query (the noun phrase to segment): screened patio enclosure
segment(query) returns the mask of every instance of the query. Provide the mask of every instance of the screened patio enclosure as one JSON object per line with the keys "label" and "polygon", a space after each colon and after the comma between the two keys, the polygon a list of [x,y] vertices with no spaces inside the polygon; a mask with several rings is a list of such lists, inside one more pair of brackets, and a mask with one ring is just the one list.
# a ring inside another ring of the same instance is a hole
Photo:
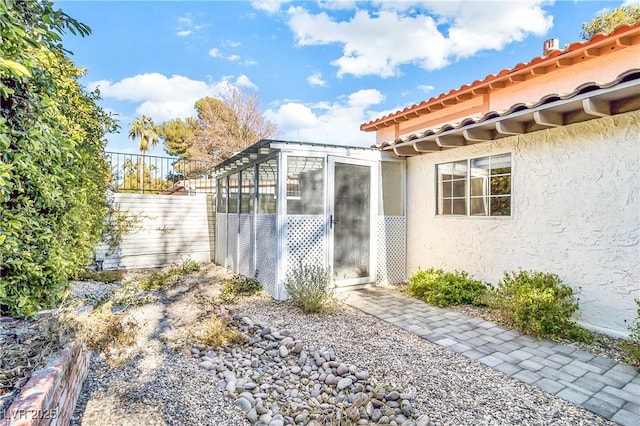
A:
{"label": "screened patio enclosure", "polygon": [[237,273],[250,277],[256,275],[265,290],[276,299],[285,300],[284,281],[289,273],[301,264],[320,265],[329,269],[335,286],[345,288],[370,284],[395,283],[405,281],[405,215],[404,160],[392,154],[374,149],[271,140],[262,140],[217,165],[214,170],[217,181],[215,240],[215,261]]}

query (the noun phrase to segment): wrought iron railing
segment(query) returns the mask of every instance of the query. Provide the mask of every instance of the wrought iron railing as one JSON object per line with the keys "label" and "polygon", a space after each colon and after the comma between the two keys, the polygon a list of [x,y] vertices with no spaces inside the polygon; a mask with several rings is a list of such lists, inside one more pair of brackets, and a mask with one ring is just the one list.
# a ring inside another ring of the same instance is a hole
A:
{"label": "wrought iron railing", "polygon": [[110,152],[106,152],[107,158],[110,163],[110,185],[112,190],[116,192],[173,195],[185,195],[199,193],[215,193],[215,180],[211,174],[212,162],[180,159],[169,157]]}

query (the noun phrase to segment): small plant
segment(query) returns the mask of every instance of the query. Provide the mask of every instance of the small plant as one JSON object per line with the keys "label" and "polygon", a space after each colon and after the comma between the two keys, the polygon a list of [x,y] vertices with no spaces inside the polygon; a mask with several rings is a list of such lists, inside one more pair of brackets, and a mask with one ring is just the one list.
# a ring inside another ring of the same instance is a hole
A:
{"label": "small plant", "polygon": [[213,315],[208,321],[204,322],[202,326],[194,331],[192,338],[199,343],[200,343],[213,347],[218,347],[230,344],[238,344],[244,342],[244,336],[237,330],[228,327],[228,321]]}
{"label": "small plant", "polygon": [[111,283],[121,281],[124,277],[124,271],[120,270],[112,270],[98,271],[88,269],[78,272],[74,279],[80,281],[94,281],[106,283]]}
{"label": "small plant", "polygon": [[440,269],[431,268],[427,270],[420,270],[410,277],[407,290],[411,295],[424,301],[427,303],[441,307],[468,304],[472,304],[478,306],[484,306],[484,296],[487,290],[486,286],[480,281],[472,279],[467,273],[462,271],[450,272],[446,272]]}
{"label": "small plant", "polygon": [[262,287],[257,278],[257,270],[253,278],[246,277],[240,274],[236,274],[230,279],[225,279],[223,285],[221,292],[219,296],[221,300],[227,303],[235,303],[239,297],[254,295],[261,291]]}
{"label": "small plant", "polygon": [[138,324],[131,319],[126,313],[112,312],[113,302],[107,302],[97,309],[87,315],[80,316],[78,319],[77,337],[91,349],[106,353],[112,353],[117,350],[131,346],[135,343],[138,328]]}
{"label": "small plant", "polygon": [[139,282],[139,287],[143,290],[150,291],[165,287],[168,283],[170,275],[166,273],[159,271],[152,271],[145,275]]}
{"label": "small plant", "polygon": [[629,340],[624,342],[623,347],[628,351],[629,355],[629,363],[640,367],[640,299],[635,299],[637,310],[637,317],[628,325],[628,329],[630,332]]}
{"label": "small plant", "polygon": [[299,266],[286,276],[285,289],[293,301],[297,305],[306,313],[313,313],[325,311],[332,309],[336,302],[333,288],[331,285],[331,275],[330,270],[318,265],[303,265],[301,261]]}
{"label": "small plant", "polygon": [[200,265],[196,262],[190,259],[186,259],[182,264],[171,270],[171,273],[176,273],[179,275],[188,275],[192,273],[200,271]]}
{"label": "small plant", "polygon": [[563,336],[575,340],[591,340],[591,334],[576,325],[571,318],[578,308],[578,303],[572,288],[562,282],[556,274],[537,272],[520,271],[507,273],[494,291],[491,300],[492,307],[499,309],[505,321],[524,332],[538,336],[548,335]]}

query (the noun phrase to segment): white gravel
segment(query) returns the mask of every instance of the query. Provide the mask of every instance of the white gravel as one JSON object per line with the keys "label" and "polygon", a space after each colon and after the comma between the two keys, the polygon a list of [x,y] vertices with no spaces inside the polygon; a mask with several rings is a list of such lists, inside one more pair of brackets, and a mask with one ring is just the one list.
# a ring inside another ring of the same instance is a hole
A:
{"label": "white gravel", "polygon": [[[403,392],[412,394],[414,407],[436,424],[447,425],[504,425],[508,424],[543,425],[610,425],[614,424],[588,411],[452,352],[347,306],[341,305],[336,313],[305,315],[287,302],[276,302],[266,298],[255,297],[231,307],[232,313],[268,325],[274,330],[289,330],[292,336],[310,346],[333,348],[337,356],[344,362],[354,365]],[[170,344],[172,333],[212,312],[210,300],[219,290],[222,278],[229,274],[221,268],[213,265],[198,275],[194,274],[186,283],[154,298],[157,302],[132,310],[143,326],[138,343],[130,359],[119,366],[109,365],[101,355],[92,355],[91,368],[71,423],[77,425],[249,425],[242,411],[224,391],[218,389],[219,377],[199,366],[200,359],[187,357]]]}
{"label": "white gravel", "polygon": [[288,329],[298,338],[316,345],[333,347],[340,358],[370,373],[372,377],[383,378],[405,392],[414,394],[414,406],[433,421],[446,425],[490,424],[494,425],[517,424],[545,425],[560,424],[572,425],[579,424],[602,425],[615,424],[582,408],[548,394],[537,388],[523,383],[384,322],[347,306],[341,307],[340,311],[330,315],[306,315],[291,306],[289,302],[254,301],[244,304],[234,312],[271,325],[275,329]]}

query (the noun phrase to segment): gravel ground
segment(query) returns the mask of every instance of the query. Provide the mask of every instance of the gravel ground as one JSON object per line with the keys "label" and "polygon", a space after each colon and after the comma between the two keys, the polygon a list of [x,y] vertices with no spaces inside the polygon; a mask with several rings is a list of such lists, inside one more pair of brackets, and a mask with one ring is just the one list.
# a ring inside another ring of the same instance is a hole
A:
{"label": "gravel ground", "polygon": [[269,324],[276,329],[286,328],[300,339],[321,346],[330,346],[342,358],[369,372],[372,377],[383,378],[402,391],[413,394],[415,407],[432,420],[443,425],[461,425],[482,424],[503,425],[507,424],[568,425],[582,424],[599,425],[614,424],[582,408],[545,393],[539,389],[525,384],[377,319],[344,305],[339,311],[331,315],[304,315],[287,302],[275,302],[262,300],[244,304],[235,309],[238,314]]}
{"label": "gravel ground", "polygon": [[[230,307],[232,313],[268,325],[275,330],[289,330],[292,336],[310,346],[332,348],[340,359],[368,372],[372,377],[385,381],[402,392],[412,394],[414,407],[432,421],[444,425],[503,424],[560,425],[588,424],[603,425],[612,423],[590,412],[502,374],[344,305],[332,314],[305,315],[287,302],[276,302],[263,297],[254,297]],[[248,425],[243,412],[225,392],[219,389],[220,376],[199,366],[200,359],[184,355],[180,351],[191,346],[185,346],[184,331],[213,313],[212,299],[219,291],[222,278],[229,275],[223,268],[211,265],[166,292],[156,292],[146,305],[131,308],[131,312],[141,326],[136,346],[117,364],[101,355],[92,355],[91,368],[72,420],[72,425],[136,425],[140,424],[177,425]],[[240,350],[253,350],[245,344]]]}

